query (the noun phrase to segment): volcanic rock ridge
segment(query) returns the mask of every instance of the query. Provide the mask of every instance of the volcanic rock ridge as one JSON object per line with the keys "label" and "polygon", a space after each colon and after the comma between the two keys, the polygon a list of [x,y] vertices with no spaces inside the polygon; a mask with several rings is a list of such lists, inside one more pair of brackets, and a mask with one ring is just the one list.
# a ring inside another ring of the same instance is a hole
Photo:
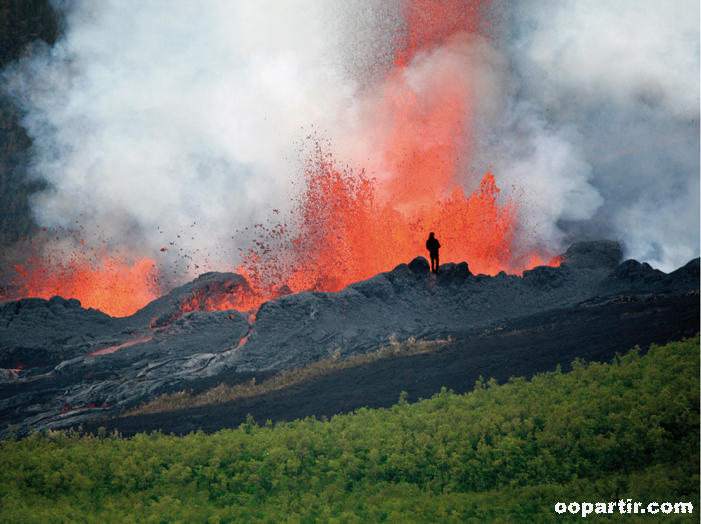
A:
{"label": "volcanic rock ridge", "polygon": [[467,262],[443,264],[435,275],[423,256],[335,293],[307,292],[286,295],[263,303],[257,311],[192,311],[192,304],[214,294],[233,297],[251,291],[244,277],[231,273],[207,273],[151,303],[130,317],[113,318],[97,310],[82,308],[77,300],[54,297],[49,300],[29,298],[7,303],[0,308],[0,438],[6,437],[10,423],[19,436],[31,431],[77,425],[135,406],[163,393],[185,389],[195,381],[218,376],[291,369],[328,357],[339,350],[341,358],[376,350],[395,334],[400,341],[413,337],[420,339],[444,337],[473,328],[488,329],[508,320],[558,308],[585,308],[623,300],[643,300],[658,296],[674,296],[699,289],[699,258],[668,275],[634,259],[622,262],[621,245],[611,241],[590,241],[574,244],[562,255],[563,263],[558,267],[541,266],[524,272],[522,277],[501,273],[493,277],[471,274]]}

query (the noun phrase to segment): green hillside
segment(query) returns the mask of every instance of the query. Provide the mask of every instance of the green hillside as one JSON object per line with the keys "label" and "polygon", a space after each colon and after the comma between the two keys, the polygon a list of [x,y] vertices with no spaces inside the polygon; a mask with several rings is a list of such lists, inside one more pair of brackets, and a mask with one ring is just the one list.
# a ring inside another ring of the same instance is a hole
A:
{"label": "green hillside", "polygon": [[[587,515],[596,522],[699,522],[699,336],[693,339],[653,348],[643,357],[633,351],[609,364],[575,362],[573,372],[540,374],[529,381],[515,379],[504,385],[480,381],[472,393],[458,396],[444,390],[432,398],[409,405],[402,397],[391,410],[362,410],[325,421],[310,419],[287,423],[257,425],[252,419],[237,429],[221,431],[211,436],[200,433],[181,437],[153,434],[124,439],[116,435],[85,436],[78,433],[50,432],[0,444],[0,522],[199,522],[342,523],[365,522],[557,522],[581,520],[583,514],[555,513],[556,503],[614,512]],[[629,498],[636,509],[659,508],[657,514],[620,514],[619,499],[624,511]],[[692,503],[693,513],[681,513],[680,503]]]}

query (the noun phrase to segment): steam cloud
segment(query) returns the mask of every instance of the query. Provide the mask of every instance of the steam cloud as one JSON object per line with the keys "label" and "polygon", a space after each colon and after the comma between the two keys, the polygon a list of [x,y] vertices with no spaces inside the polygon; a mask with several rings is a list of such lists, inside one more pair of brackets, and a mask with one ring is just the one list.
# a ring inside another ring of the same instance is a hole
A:
{"label": "steam cloud", "polygon": [[557,223],[572,239],[578,236],[615,238],[625,241],[626,256],[646,261],[665,270],[673,269],[699,254],[699,3],[685,0],[661,3],[650,0],[636,1],[579,0],[553,1],[520,0],[513,6],[512,21],[507,47],[519,79],[520,97],[536,105],[539,116],[545,119],[549,128],[570,129],[579,135],[579,141],[571,141],[591,167],[590,183],[603,198],[603,203],[587,221],[579,224],[571,221],[582,217],[561,215]]}
{"label": "steam cloud", "polygon": [[[56,1],[66,26],[62,38],[51,48],[37,44],[32,53],[3,71],[3,87],[25,111],[24,125],[35,143],[29,175],[45,178],[52,186],[32,203],[39,224],[55,227],[76,222],[105,231],[115,242],[130,242],[146,254],[180,235],[190,251],[215,250],[217,242],[247,249],[246,239],[231,234],[267,217],[274,208],[286,212],[299,143],[315,128],[333,139],[341,157],[381,178],[386,175],[370,108],[381,89],[382,72],[391,69],[393,36],[401,25],[400,2],[298,0],[294,2],[209,0],[205,2],[114,0],[97,3],[77,1]],[[576,240],[602,237],[624,241],[627,255],[668,271],[699,255],[699,4],[693,1],[517,0],[496,0],[491,8],[494,19],[490,37],[454,39],[415,58],[399,80],[421,91],[440,70],[458,70],[473,105],[462,178],[467,193],[473,189],[491,164],[499,185],[521,187],[524,216],[545,245],[555,251]],[[194,222],[207,226],[184,239]]]}

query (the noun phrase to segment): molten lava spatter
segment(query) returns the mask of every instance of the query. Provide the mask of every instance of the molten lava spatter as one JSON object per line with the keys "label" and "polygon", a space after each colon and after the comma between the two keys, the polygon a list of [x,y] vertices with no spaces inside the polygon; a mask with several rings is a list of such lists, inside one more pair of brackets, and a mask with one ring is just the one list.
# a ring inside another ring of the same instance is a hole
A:
{"label": "molten lava spatter", "polygon": [[[340,168],[334,161],[331,147],[315,136],[303,156],[303,168],[299,174],[301,188],[290,216],[251,227],[258,233],[241,266],[215,269],[233,270],[245,277],[248,285],[229,289],[205,288],[183,302],[181,314],[193,310],[211,311],[225,309],[254,310],[265,300],[304,290],[333,292],[426,254],[425,243],[430,231],[441,241],[440,263],[467,261],[473,274],[519,273],[536,265],[560,263],[538,248],[536,239],[528,238],[528,225],[519,220],[517,199],[502,197],[491,172],[487,172],[472,195],[465,194],[465,172],[473,142],[476,101],[474,77],[475,49],[485,45],[487,21],[484,15],[490,0],[401,0],[402,23],[386,68],[381,68],[357,105],[374,150],[364,169]],[[81,238],[78,251],[53,253],[45,246],[33,245],[33,252],[15,266],[16,271],[2,299],[60,296],[79,299],[84,307],[93,307],[114,316],[128,316],[161,294],[155,262],[145,257],[128,262],[123,256],[112,256],[102,248],[89,252]],[[159,246],[161,254],[168,254],[168,248]],[[60,236],[56,230],[46,241]],[[466,185],[476,187],[476,178]]]}
{"label": "molten lava spatter", "polygon": [[462,189],[461,174],[471,147],[474,105],[472,70],[476,46],[485,45],[481,29],[488,24],[482,17],[487,1],[467,3],[455,0],[423,0],[402,3],[404,22],[395,50],[394,67],[367,98],[364,115],[376,149],[372,180],[361,170],[340,169],[334,162],[330,147],[317,137],[310,137],[314,143],[306,157],[301,175],[303,187],[289,221],[288,238],[282,241],[280,231],[272,227],[268,239],[249,252],[246,268],[260,286],[285,284],[295,291],[306,290],[335,291],[424,254],[427,234],[433,231],[442,243],[441,262],[468,262],[472,273],[496,274],[501,271],[516,273],[551,260],[546,253],[541,253],[535,242],[521,243],[527,236],[527,225],[519,222],[517,201],[501,198],[492,172],[485,174],[477,190],[468,197]]}
{"label": "molten lava spatter", "polygon": [[484,18],[484,10],[491,0],[473,0],[469,2],[462,0],[403,0],[400,4],[403,22],[396,47],[394,64],[398,67],[405,66],[417,53],[426,51],[443,42],[452,35],[459,32],[480,33],[489,22]]}
{"label": "molten lava spatter", "polygon": [[83,307],[98,309],[112,316],[119,317],[131,315],[159,296],[158,274],[155,262],[151,259],[134,257],[130,262],[125,255],[111,252],[103,247],[93,248],[86,246],[80,232],[60,229],[48,232],[44,227],[45,236],[39,232],[20,254],[22,259],[13,264],[15,272],[4,284],[5,291],[0,294],[0,300],[16,300],[20,298],[33,297],[48,299],[54,296],[78,299]]}
{"label": "molten lava spatter", "polygon": [[468,197],[456,186],[448,196],[429,205],[411,205],[400,212],[391,204],[379,199],[376,181],[368,179],[363,172],[336,169],[331,156],[318,140],[302,174],[304,186],[290,220],[291,228],[272,228],[260,235],[259,250],[251,250],[245,265],[250,282],[274,296],[273,288],[284,284],[293,290],[338,291],[349,284],[391,269],[420,255],[426,256],[425,243],[430,231],[442,242],[441,262],[468,262],[472,273],[496,274],[501,271],[516,273],[550,261],[546,254],[519,245],[516,233],[518,226],[518,203],[510,200],[501,203],[494,178],[490,172],[485,175],[478,189]]}
{"label": "molten lava spatter", "polygon": [[500,199],[494,177],[489,171],[469,198],[462,189],[461,170],[467,164],[473,130],[474,98],[472,72],[476,46],[484,45],[483,29],[489,24],[482,15],[488,0],[468,3],[457,0],[422,0],[400,3],[403,20],[394,51],[394,66],[366,97],[363,115],[375,149],[369,169],[374,171],[370,179],[363,170],[339,169],[334,162],[330,146],[316,136],[307,138],[314,143],[303,159],[302,188],[288,225],[271,227],[246,257],[245,267],[255,286],[266,290],[283,284],[294,290],[334,291],[426,254],[425,243],[430,231],[442,242],[441,262],[468,262],[472,273],[496,274],[501,271],[516,273],[549,261],[548,255],[520,244],[526,226],[518,221],[518,201]]}
{"label": "molten lava spatter", "polygon": [[192,311],[217,311],[233,309],[240,311],[249,311],[255,319],[255,312],[260,304],[272,296],[271,294],[263,294],[249,285],[237,286],[211,284],[194,292],[192,296],[185,299],[181,308],[181,313],[186,313]]}

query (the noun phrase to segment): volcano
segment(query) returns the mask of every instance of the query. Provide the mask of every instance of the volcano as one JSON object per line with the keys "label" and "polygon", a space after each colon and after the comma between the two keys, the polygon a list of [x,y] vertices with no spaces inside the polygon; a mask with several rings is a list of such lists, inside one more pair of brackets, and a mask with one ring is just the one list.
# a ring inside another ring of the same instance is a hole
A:
{"label": "volcano", "polygon": [[[444,338],[473,341],[473,357],[490,364],[485,368],[468,359],[462,362],[474,372],[482,369],[503,381],[515,375],[544,371],[574,358],[610,358],[614,352],[694,335],[699,330],[699,258],[668,274],[631,259],[621,263],[622,247],[614,241],[590,241],[573,244],[561,257],[564,262],[559,267],[539,266],[518,276],[502,272],[494,276],[472,273],[467,262],[443,264],[434,275],[423,256],[335,292],[295,292],[262,303],[256,310],[207,310],[208,299],[219,303],[228,298],[234,304],[252,290],[244,277],[234,273],[206,273],[152,302],[131,316],[116,319],[96,309],[84,309],[77,300],[54,297],[50,299],[29,298],[5,303],[0,311],[0,420],[3,438],[10,423],[20,436],[34,430],[108,424],[97,421],[165,393],[213,386],[221,382],[234,383],[319,361],[335,351],[343,358],[376,350],[394,335],[398,340]],[[397,397],[371,401],[361,395],[354,402],[338,399],[319,412],[300,412],[290,408],[272,418],[331,414],[368,405],[393,403]],[[449,374],[426,381],[426,387],[451,386]],[[530,345],[518,343],[518,333],[540,333]],[[499,344],[514,342],[506,353],[490,350],[500,332]],[[566,348],[543,357],[539,352],[544,343]],[[540,364],[522,369],[512,363],[532,361]],[[475,384],[466,379],[463,389],[469,390]],[[251,412],[250,398],[240,404]],[[422,388],[416,388],[412,395],[427,394]],[[285,405],[279,394],[273,404]],[[198,429],[200,422],[180,430]],[[587,323],[593,317],[604,324]],[[596,330],[597,341],[589,340]],[[420,372],[413,380],[420,383]]]}

